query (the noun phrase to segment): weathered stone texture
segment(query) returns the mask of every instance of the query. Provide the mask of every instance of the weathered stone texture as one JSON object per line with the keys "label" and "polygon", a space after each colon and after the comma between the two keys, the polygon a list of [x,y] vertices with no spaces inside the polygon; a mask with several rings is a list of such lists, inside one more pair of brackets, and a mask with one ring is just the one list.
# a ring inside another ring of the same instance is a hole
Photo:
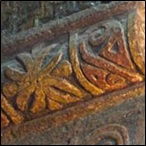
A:
{"label": "weathered stone texture", "polygon": [[[42,27],[39,25],[29,30],[13,36],[12,40],[8,37],[2,39],[2,46],[1,50],[2,54],[1,73],[2,73],[1,108],[1,134],[2,144],[62,144],[117,145],[144,144],[144,132],[140,126],[144,127],[144,120],[143,116],[144,112],[145,68],[145,31],[144,18],[145,12],[144,8],[145,6],[143,2],[123,1],[119,3],[113,2],[91,8],[47,24]],[[47,17],[46,10],[51,5],[63,5],[64,1],[48,2],[47,6],[45,1],[38,2],[41,6],[40,11],[36,8],[39,18]],[[8,0],[5,5],[9,6],[11,4]],[[73,9],[77,3],[73,0]],[[69,7],[70,3],[64,3]]]}

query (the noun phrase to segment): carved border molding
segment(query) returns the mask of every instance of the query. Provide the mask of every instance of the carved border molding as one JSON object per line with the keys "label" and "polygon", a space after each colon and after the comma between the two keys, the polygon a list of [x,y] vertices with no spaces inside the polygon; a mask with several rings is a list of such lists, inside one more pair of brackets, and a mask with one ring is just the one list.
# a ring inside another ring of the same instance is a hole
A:
{"label": "carved border molding", "polygon": [[[68,34],[66,39],[61,38],[60,34],[64,34],[64,30],[59,32],[60,41],[49,44],[46,41],[49,36],[44,32],[39,35],[30,36],[30,42],[24,38],[24,45],[20,46],[20,40],[15,41],[10,45],[6,45],[2,44],[2,51],[5,55],[5,50],[15,47],[17,43],[16,50],[28,46],[32,49],[27,49],[26,52],[21,51],[10,61],[6,65],[2,65],[3,82],[1,94],[1,127],[4,132],[22,123],[24,124],[32,120],[36,120],[43,116],[56,114],[55,113],[70,109],[73,107],[77,106],[77,111],[70,112],[76,117],[68,116],[64,119],[69,121],[78,117],[86,115],[89,112],[103,110],[121,103],[128,99],[135,98],[135,95],[141,95],[144,91],[145,67],[145,32],[144,7],[141,7],[143,3],[133,2],[123,2],[121,6],[113,4],[107,9],[100,10],[102,15],[111,10],[109,16],[115,16],[106,20],[98,18],[99,16],[93,11],[92,15],[97,15],[98,21],[94,21],[91,23],[87,21],[83,22],[82,19],[71,23],[71,27],[74,23],[75,27],[71,31],[67,30]],[[119,133],[115,133],[113,138],[117,140],[117,144],[128,144],[128,140],[123,141],[119,135]],[[99,142],[107,134],[101,132],[96,142]],[[121,129],[116,125],[114,125],[120,132],[126,130],[122,127]],[[83,105],[87,113],[85,113],[79,107]],[[41,40],[36,45],[34,37]],[[89,18],[93,21],[93,16],[89,13]],[[130,8],[127,12],[128,6],[134,6],[134,9]],[[45,38],[40,39],[40,36],[43,37],[43,33]],[[97,100],[95,102],[89,103],[95,99]],[[57,33],[56,31],[51,30],[51,32]],[[119,12],[115,11],[118,7]],[[13,48],[12,50],[13,54],[15,51]],[[102,131],[102,128],[98,130],[96,131]],[[112,130],[110,126],[108,130]],[[7,57],[10,56],[8,52]],[[54,33],[53,38],[56,36]],[[84,113],[81,114],[80,111]]]}

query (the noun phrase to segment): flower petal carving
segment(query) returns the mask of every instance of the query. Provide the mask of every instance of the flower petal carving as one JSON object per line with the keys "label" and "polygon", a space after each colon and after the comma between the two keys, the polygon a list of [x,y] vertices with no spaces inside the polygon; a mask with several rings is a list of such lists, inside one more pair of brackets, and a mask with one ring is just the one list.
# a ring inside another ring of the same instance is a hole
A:
{"label": "flower petal carving", "polygon": [[52,71],[52,75],[54,76],[63,77],[69,77],[67,76],[71,75],[72,71],[72,69],[71,65],[69,61],[65,60],[66,61],[62,61],[62,63],[57,66],[59,67],[57,67]]}
{"label": "flower petal carving", "polygon": [[23,117],[22,115],[18,113],[8,101],[1,93],[1,107],[7,114],[11,119],[14,124],[18,124],[22,122],[24,118]]}
{"label": "flower petal carving", "polygon": [[92,94],[94,95],[98,95],[104,92],[103,90],[97,87],[88,81],[83,74],[80,68],[79,60],[78,59],[76,47],[77,47],[76,44],[76,37],[75,35],[71,35],[69,44],[70,54],[69,52],[70,56],[71,62],[73,66],[74,71],[78,80],[83,87]]}
{"label": "flower petal carving", "polygon": [[23,90],[19,92],[16,100],[17,105],[20,110],[25,111],[28,109],[29,105],[29,100],[31,96],[35,90],[36,85],[37,84],[33,83],[31,84],[27,87],[23,89]]}
{"label": "flower petal carving", "polygon": [[30,110],[31,112],[36,113],[37,113],[44,110],[46,107],[46,102],[45,97],[46,99],[45,94],[41,88],[37,87],[36,88],[34,94],[34,99],[35,97],[33,104],[32,103],[32,108]]}
{"label": "flower petal carving", "polygon": [[19,70],[14,69],[10,67],[7,67],[5,70],[5,74],[7,78],[13,81],[18,82],[23,81],[25,77],[25,73],[24,72],[20,72]]}
{"label": "flower petal carving", "polygon": [[[55,110],[64,107],[62,106],[68,103],[78,101],[80,97],[81,98],[85,96],[85,94],[83,90],[78,88],[68,80],[63,78],[65,76],[71,75],[72,71],[71,66],[69,62],[64,60],[60,63],[62,59],[63,54],[64,53],[60,52],[54,56],[53,56],[49,62],[45,62],[45,65],[43,64],[45,59],[49,54],[48,53],[57,46],[55,45],[51,45],[50,47],[44,48],[41,51],[37,48],[32,50],[32,54],[26,53],[22,53],[18,55],[17,54],[17,58],[20,63],[24,69],[24,72],[22,73],[19,71],[20,69],[7,68],[5,73],[10,80],[14,81],[9,85],[9,89],[7,84],[4,85],[3,90],[4,94],[8,97],[12,96],[12,97],[16,95],[16,103],[19,110],[24,111],[31,111],[32,113],[36,113],[40,112],[44,110],[48,107],[50,111],[51,110]],[[61,69],[63,70],[64,74],[65,75],[59,76],[60,73],[61,75]],[[55,77],[55,73],[59,75]],[[49,106],[47,106],[48,102]],[[59,66],[60,68],[57,67]]]}
{"label": "flower petal carving", "polygon": [[31,71],[34,65],[32,58],[32,56],[30,54],[26,53],[22,53],[18,55],[17,54],[17,58],[21,63],[22,61],[22,63],[24,66],[25,71],[27,72]]}

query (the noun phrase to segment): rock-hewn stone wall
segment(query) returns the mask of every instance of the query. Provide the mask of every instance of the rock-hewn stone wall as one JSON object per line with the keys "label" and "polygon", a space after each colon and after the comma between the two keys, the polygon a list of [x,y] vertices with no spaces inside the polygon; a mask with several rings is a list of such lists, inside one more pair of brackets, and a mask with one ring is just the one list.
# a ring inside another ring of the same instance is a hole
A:
{"label": "rock-hewn stone wall", "polygon": [[1,29],[4,34],[15,34],[23,30],[26,30],[34,26],[37,26],[49,21],[56,19],[62,18],[63,17],[90,7],[99,5],[102,3],[107,3],[105,0],[104,2],[98,1],[2,1],[1,4]]}

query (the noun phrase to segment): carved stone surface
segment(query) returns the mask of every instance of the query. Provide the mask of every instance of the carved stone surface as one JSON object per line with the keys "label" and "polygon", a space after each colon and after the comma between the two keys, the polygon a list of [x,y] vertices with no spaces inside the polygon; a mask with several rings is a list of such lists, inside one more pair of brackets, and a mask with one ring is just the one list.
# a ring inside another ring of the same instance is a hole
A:
{"label": "carved stone surface", "polygon": [[[1,111],[1,139],[3,144],[61,144],[118,145],[141,144],[138,137],[133,141],[134,136],[139,132],[134,130],[134,125],[139,127],[139,122],[144,112],[143,100],[144,96],[145,56],[144,57],[145,47],[144,2],[132,2],[110,3],[109,7],[105,6],[100,10],[90,9],[78,14],[84,18],[76,21],[68,22],[69,25],[74,27],[70,30],[67,28],[59,29],[66,26],[63,21],[57,26],[45,28],[43,34],[40,29],[40,34],[30,34],[27,38],[22,34],[19,40],[17,35],[11,43],[4,41],[2,43],[2,56],[2,63],[1,67],[2,73]],[[102,20],[98,15],[98,11],[103,15],[108,12],[110,16],[108,19],[103,17]],[[11,50],[12,55],[11,60],[5,59],[11,55],[5,51],[15,47],[17,48]],[[87,20],[85,20],[86,12],[90,12]],[[93,21],[93,14],[97,20]],[[140,133],[144,136],[144,133],[141,129]],[[37,39],[41,40],[35,45]],[[75,133],[70,131],[73,127]],[[52,135],[48,140],[47,135]],[[88,125],[86,129],[81,128]],[[27,45],[28,49],[23,50]],[[23,40],[22,46],[19,44]],[[51,33],[54,33],[50,39]],[[144,143],[144,138],[141,142]],[[73,18],[76,16],[69,16]],[[58,34],[58,37],[54,37]]]}

